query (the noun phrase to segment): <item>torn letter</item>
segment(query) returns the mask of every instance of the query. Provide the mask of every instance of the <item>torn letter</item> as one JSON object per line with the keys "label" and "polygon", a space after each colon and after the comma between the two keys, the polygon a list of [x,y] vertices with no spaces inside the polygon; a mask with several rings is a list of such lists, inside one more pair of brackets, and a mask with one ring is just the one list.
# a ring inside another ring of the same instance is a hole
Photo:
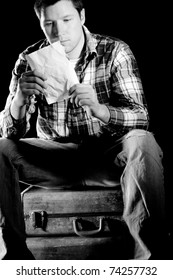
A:
{"label": "torn letter", "polygon": [[79,83],[77,75],[70,62],[67,58],[63,47],[59,41],[48,46],[38,50],[30,54],[26,55],[26,58],[32,70],[36,69],[47,77],[46,84],[47,82],[47,87],[45,90],[45,96],[48,104],[53,104],[51,103],[59,102],[69,97],[69,89],[74,85]]}

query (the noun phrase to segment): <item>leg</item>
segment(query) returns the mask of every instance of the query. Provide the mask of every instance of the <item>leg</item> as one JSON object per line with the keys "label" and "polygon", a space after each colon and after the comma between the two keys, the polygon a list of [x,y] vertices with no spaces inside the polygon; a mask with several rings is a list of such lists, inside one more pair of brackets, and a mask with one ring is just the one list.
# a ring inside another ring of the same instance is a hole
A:
{"label": "leg", "polygon": [[126,162],[125,168],[121,177],[121,182],[124,198],[124,212],[123,216],[135,241],[136,245],[134,255],[134,259],[146,259],[150,258],[155,249],[161,245],[157,243],[157,237],[162,236],[161,231],[165,224],[165,200],[163,176],[163,169],[161,161],[162,156],[162,152],[160,148],[157,144],[152,134],[146,131],[140,130],[133,130],[124,137],[123,144],[123,151],[118,155],[119,159]]}
{"label": "leg", "polygon": [[[72,160],[74,164],[74,152],[76,155],[77,146],[72,144],[72,143],[64,145],[50,141],[44,141],[37,139],[24,139],[17,142],[7,139],[2,139],[1,137],[0,142],[0,220],[0,259],[3,259],[9,250],[16,244],[18,244],[18,248],[11,258],[14,258],[20,248],[25,246],[25,226],[23,216],[23,211],[21,203],[21,197],[20,193],[19,180],[33,184],[40,184],[45,185],[49,183],[53,186],[68,184],[68,180],[62,179],[68,177],[63,175],[68,174],[74,179],[72,171],[68,173],[68,170],[72,170]],[[18,258],[22,258],[21,254]],[[56,164],[54,163],[56,158]]]}
{"label": "leg", "polygon": [[30,258],[29,253],[27,253],[27,249],[25,247],[25,235],[23,215],[22,208],[20,200],[20,195],[19,180],[17,171],[11,160],[15,155],[13,147],[16,145],[12,141],[4,139],[0,139],[0,191],[0,217],[1,223],[0,228],[1,232],[0,241],[0,249],[1,247],[0,255],[0,259],[6,258],[8,250],[9,255],[10,254],[9,258],[13,258],[11,255],[14,248],[16,256],[16,260],[20,258],[19,255],[20,255],[19,251],[23,249],[23,258]]}

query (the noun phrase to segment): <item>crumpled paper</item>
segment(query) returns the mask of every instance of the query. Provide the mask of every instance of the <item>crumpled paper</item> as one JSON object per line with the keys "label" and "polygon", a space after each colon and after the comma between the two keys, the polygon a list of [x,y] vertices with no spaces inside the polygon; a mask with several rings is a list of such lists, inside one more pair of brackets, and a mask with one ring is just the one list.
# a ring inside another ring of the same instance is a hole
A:
{"label": "crumpled paper", "polygon": [[47,82],[47,87],[44,91],[45,97],[49,105],[56,102],[59,102],[69,97],[69,89],[74,85],[79,83],[78,77],[77,77],[76,73],[67,57],[63,47],[58,40],[57,42],[53,43],[48,46],[26,55],[26,58],[32,70],[36,69],[47,77],[46,84]]}

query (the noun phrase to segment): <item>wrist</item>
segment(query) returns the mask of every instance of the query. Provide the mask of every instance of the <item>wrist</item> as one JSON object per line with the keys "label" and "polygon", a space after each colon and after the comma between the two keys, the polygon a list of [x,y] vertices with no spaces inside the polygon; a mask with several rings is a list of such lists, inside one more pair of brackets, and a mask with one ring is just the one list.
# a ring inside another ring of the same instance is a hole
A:
{"label": "wrist", "polygon": [[99,104],[99,105],[96,112],[95,117],[96,117],[106,124],[109,122],[110,118],[110,114],[109,110],[107,106],[103,104]]}
{"label": "wrist", "polygon": [[21,102],[18,101],[20,100],[17,100],[14,98],[11,105],[10,110],[10,112],[13,118],[17,120],[20,119],[21,119],[25,116],[26,110],[26,104],[24,104]]}
{"label": "wrist", "polygon": [[23,97],[19,91],[14,97],[12,102],[14,105],[15,106],[19,108],[25,106],[27,102],[28,101],[24,98]]}

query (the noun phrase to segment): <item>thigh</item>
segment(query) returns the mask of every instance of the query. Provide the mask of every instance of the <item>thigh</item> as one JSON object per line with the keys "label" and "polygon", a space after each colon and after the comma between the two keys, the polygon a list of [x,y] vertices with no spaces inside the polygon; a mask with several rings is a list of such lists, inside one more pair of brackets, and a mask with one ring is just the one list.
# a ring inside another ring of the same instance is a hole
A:
{"label": "thigh", "polygon": [[61,143],[50,140],[46,140],[35,138],[28,138],[24,139],[20,139],[18,145],[18,149],[19,153],[29,160],[29,161],[35,163],[33,164],[38,164],[41,166],[47,166],[47,168],[54,168],[55,166],[59,166],[59,168],[64,165],[67,166],[72,164],[76,158],[78,154],[78,145],[74,143]]}
{"label": "thigh", "polygon": [[71,186],[75,184],[80,179],[78,175],[77,169],[78,157],[78,145],[73,143],[65,143],[67,144],[59,143],[54,141],[38,139],[32,138],[27,139],[22,139],[18,142],[17,146],[18,152],[18,158],[14,161],[18,169],[19,176],[19,180],[29,184],[40,185],[38,186],[54,187]]}

